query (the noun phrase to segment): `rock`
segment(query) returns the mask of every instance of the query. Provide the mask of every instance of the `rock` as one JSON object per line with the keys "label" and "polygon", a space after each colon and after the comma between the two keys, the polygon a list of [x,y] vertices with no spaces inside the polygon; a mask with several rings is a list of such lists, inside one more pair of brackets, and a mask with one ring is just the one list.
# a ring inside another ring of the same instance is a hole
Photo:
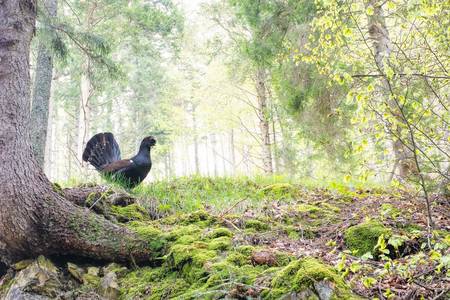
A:
{"label": "rock", "polygon": [[119,287],[117,281],[117,277],[115,273],[113,272],[109,272],[102,278],[100,286],[100,294],[107,299],[113,300],[118,299],[119,295]]}
{"label": "rock", "polygon": [[323,281],[314,282],[314,288],[320,300],[330,300],[334,293],[335,286],[332,282],[327,280],[323,280]]}
{"label": "rock", "polygon": [[89,274],[95,276],[99,276],[99,270],[100,272],[99,268],[95,267],[88,267],[87,272]]}
{"label": "rock", "polygon": [[39,258],[17,274],[12,284],[8,290],[4,299],[5,300],[38,300],[55,299],[58,295],[62,287],[62,285],[58,278],[58,270],[51,261],[42,256],[39,257]]}
{"label": "rock", "polygon": [[86,273],[82,275],[82,280],[83,284],[88,285],[95,287],[99,285],[100,281],[100,277],[90,274]]}
{"label": "rock", "polygon": [[251,261],[253,265],[261,265],[276,266],[277,264],[277,259],[274,253],[267,251],[262,251],[252,252]]}
{"label": "rock", "polygon": [[21,261],[20,261],[16,263],[12,266],[14,270],[19,271],[24,269],[29,266],[29,265],[33,263],[33,260],[23,260]]}
{"label": "rock", "polygon": [[72,277],[76,279],[78,282],[82,283],[83,281],[83,276],[85,273],[85,271],[80,267],[72,263],[67,263],[68,272],[72,275]]}
{"label": "rock", "polygon": [[103,274],[108,274],[106,273],[112,272],[116,273],[119,277],[128,270],[127,269],[127,268],[123,266],[116,263],[110,263],[109,265],[103,268],[102,269]]}

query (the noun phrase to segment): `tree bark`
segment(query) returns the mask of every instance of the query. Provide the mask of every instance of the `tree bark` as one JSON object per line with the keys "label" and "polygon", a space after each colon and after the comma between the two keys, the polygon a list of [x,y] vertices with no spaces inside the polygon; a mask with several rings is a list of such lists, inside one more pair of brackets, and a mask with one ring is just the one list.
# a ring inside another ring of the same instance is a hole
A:
{"label": "tree bark", "polygon": [[107,220],[73,204],[54,191],[50,183],[33,157],[29,139],[30,99],[30,85],[29,62],[30,43],[35,30],[36,0],[2,0],[0,4],[0,129],[0,182],[0,259],[8,263],[42,254],[47,255],[57,254],[83,256],[98,259],[120,261],[145,261],[151,257],[151,252],[146,242],[138,238],[136,234]]}
{"label": "tree bark", "polygon": [[[389,61],[389,57],[392,50],[391,42],[386,24],[382,6],[379,0],[369,0],[368,5],[373,7],[373,14],[368,17],[369,38],[373,41],[374,53],[374,57],[377,68],[384,74],[384,67]],[[403,137],[403,129],[398,125],[395,134],[397,136],[392,136],[392,144],[393,150],[398,167],[398,176],[403,179],[407,178],[413,170],[412,164],[412,153],[402,142],[398,137]],[[404,123],[398,108],[394,100],[389,100],[390,92],[388,84],[385,79],[378,87],[380,92],[386,100],[391,110],[399,123]]]}
{"label": "tree bark", "polygon": [[258,116],[262,142],[262,153],[263,169],[264,173],[269,174],[273,174],[272,156],[270,136],[270,131],[268,113],[269,115],[267,104],[266,77],[266,70],[263,68],[258,68],[256,75],[256,87],[258,103]]}
{"label": "tree bark", "polygon": [[[39,41],[35,75],[31,114],[31,141],[33,149],[33,152],[38,163],[42,168],[44,167],[45,149],[47,135],[49,112],[49,103],[50,99],[53,70],[53,59],[52,54],[47,44],[43,41]],[[57,0],[46,0],[43,3],[45,13],[51,18],[56,17],[57,11]]]}

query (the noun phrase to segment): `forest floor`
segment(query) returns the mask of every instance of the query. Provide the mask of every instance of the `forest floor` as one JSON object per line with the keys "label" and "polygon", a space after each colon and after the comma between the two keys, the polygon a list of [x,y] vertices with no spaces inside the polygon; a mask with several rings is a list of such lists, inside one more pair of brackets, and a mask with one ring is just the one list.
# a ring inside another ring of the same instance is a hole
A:
{"label": "forest floor", "polygon": [[[126,201],[118,205],[109,205],[107,199],[117,195],[108,188],[92,209],[114,221],[123,224],[147,239],[155,254],[154,260],[146,266],[126,266],[66,258],[40,258],[35,261],[20,262],[0,278],[0,297],[8,299],[16,291],[48,297],[38,299],[221,299],[450,299],[450,200],[433,196],[433,210],[434,230],[428,234],[426,210],[423,199],[404,191],[378,188],[350,188],[343,185],[331,185],[326,188],[307,188],[301,185],[281,180],[237,178],[206,178],[194,177],[143,185],[132,192],[132,201]],[[96,198],[87,200],[87,206],[94,204]]]}

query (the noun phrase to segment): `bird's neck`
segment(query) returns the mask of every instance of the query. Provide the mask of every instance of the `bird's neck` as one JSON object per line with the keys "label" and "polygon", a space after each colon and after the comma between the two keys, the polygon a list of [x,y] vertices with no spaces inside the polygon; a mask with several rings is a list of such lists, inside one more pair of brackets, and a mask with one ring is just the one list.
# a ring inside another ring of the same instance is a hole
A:
{"label": "bird's neck", "polygon": [[136,162],[145,161],[150,161],[151,157],[150,155],[150,151],[147,147],[143,146],[141,146],[138,153],[134,158],[134,159]]}

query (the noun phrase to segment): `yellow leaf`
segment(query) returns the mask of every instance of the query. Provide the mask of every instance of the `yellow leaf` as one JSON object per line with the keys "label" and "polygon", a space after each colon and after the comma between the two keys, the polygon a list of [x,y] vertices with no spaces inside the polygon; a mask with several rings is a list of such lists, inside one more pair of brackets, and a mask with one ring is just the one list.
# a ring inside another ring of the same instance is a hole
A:
{"label": "yellow leaf", "polygon": [[368,8],[367,6],[366,13],[367,15],[372,16],[374,14],[374,10],[373,6],[369,6]]}

